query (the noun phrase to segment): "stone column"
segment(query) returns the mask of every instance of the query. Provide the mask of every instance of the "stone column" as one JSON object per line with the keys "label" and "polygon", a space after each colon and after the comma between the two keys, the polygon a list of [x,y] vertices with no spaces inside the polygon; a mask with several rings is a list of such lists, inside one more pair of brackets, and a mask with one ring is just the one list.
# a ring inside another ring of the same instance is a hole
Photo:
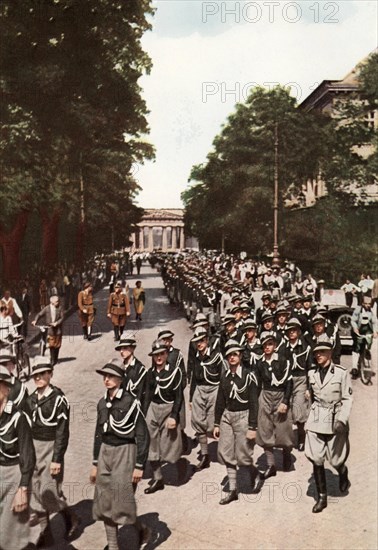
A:
{"label": "stone column", "polygon": [[152,252],[154,247],[153,244],[153,228],[151,227],[149,227],[148,243],[148,249],[151,253]]}
{"label": "stone column", "polygon": [[176,226],[172,226],[172,250],[176,250],[177,248],[177,233]]}
{"label": "stone column", "polygon": [[163,252],[166,252],[167,250],[167,238],[166,227],[163,226],[162,229],[162,248]]}
{"label": "stone column", "polygon": [[184,228],[182,227],[180,227],[180,249],[186,248],[185,247],[184,230]]}

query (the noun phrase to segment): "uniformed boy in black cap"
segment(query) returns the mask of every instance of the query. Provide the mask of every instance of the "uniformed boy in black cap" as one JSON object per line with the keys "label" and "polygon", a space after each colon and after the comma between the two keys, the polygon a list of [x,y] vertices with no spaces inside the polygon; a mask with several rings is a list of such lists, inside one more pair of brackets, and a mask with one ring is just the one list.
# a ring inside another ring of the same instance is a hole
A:
{"label": "uniformed boy in black cap", "polygon": [[102,375],[107,394],[100,400],[97,407],[97,419],[94,443],[93,458],[93,464],[90,475],[90,481],[96,484],[93,506],[93,518],[104,523],[108,543],[107,550],[119,550],[117,529],[119,525],[127,525],[134,526],[139,544],[146,544],[150,535],[150,530],[138,521],[135,496],[136,486],[142,478],[148,455],[149,437],[145,419],[138,400],[122,388],[124,375],[122,367],[118,365],[118,360],[111,360],[95,372]]}
{"label": "uniformed boy in black cap", "polygon": [[123,334],[119,342],[115,348],[115,350],[120,352],[124,377],[122,387],[139,400],[143,412],[146,413],[146,395],[147,371],[145,367],[139,359],[134,355],[137,344],[135,338],[127,334]]}
{"label": "uniformed boy in black cap", "polygon": [[22,550],[28,547],[30,530],[28,509],[29,503],[29,489],[35,465],[35,455],[30,425],[24,413],[16,408],[9,398],[9,394],[13,384],[11,376],[5,366],[0,365],[0,431],[1,435],[0,458],[0,543],[2,549]]}
{"label": "uniformed boy in black cap", "polygon": [[[173,347],[173,343],[174,333],[168,329],[163,329],[158,334],[157,339],[164,342],[168,349],[168,363],[171,365],[175,365],[180,368],[182,375],[182,384],[183,392],[187,385],[187,377],[184,358],[180,349]],[[185,432],[186,424],[186,415],[185,398],[183,393],[183,401],[180,412],[180,428],[182,432],[183,451],[184,455],[189,449],[189,441]]]}
{"label": "uniformed boy in black cap", "polygon": [[214,413],[216,396],[221,374],[225,368],[224,360],[218,349],[212,349],[210,345],[208,334],[204,327],[197,327],[194,334],[192,341],[197,347],[193,372],[191,381],[189,402],[192,414],[191,423],[200,444],[200,459],[196,469],[201,470],[210,466],[210,460],[208,452],[208,438],[207,434],[213,432],[214,424]]}
{"label": "uniformed boy in black cap", "polygon": [[153,343],[150,355],[153,359],[153,367],[147,372],[147,408],[146,421],[150,436],[150,446],[148,458],[152,467],[153,475],[152,484],[144,491],[148,495],[164,488],[164,481],[161,467],[163,462],[176,463],[182,454],[182,436],[179,421],[183,397],[181,369],[176,365],[170,365],[168,361],[169,350],[164,342],[158,340]]}
{"label": "uniformed boy in black cap", "polygon": [[226,466],[229,486],[229,493],[221,499],[220,504],[225,505],[238,500],[237,481],[237,468],[247,467],[253,481],[253,493],[259,492],[264,480],[253,464],[253,452],[256,438],[258,405],[258,392],[256,376],[249,370],[242,366],[242,354],[243,348],[237,341],[229,340],[226,345],[225,353],[229,368],[222,373],[216,399],[214,428],[213,435],[218,441],[218,457],[220,462]]}
{"label": "uniformed boy in black cap", "polygon": [[273,451],[273,447],[281,447],[283,451],[283,470],[288,471],[291,467],[291,450],[293,442],[292,417],[290,407],[290,402],[293,385],[289,362],[281,355],[276,352],[276,335],[272,332],[263,332],[260,337],[264,355],[257,361],[255,371],[259,389],[260,390],[258,424],[257,443],[264,448],[268,467],[264,474],[265,479],[276,475],[276,466]]}
{"label": "uniformed boy in black cap", "polygon": [[64,456],[68,447],[69,435],[69,404],[63,392],[57,387],[52,385],[53,368],[48,359],[43,356],[36,356],[33,361],[32,376],[37,389],[28,397],[25,409],[30,419],[32,430],[33,441],[36,453],[36,466],[33,474],[31,507],[34,517],[34,521],[39,520],[41,532],[37,546],[50,546],[53,542],[49,521],[50,513],[61,512],[65,523],[67,537],[72,536],[79,522],[78,518],[68,507],[62,490],[64,467]]}

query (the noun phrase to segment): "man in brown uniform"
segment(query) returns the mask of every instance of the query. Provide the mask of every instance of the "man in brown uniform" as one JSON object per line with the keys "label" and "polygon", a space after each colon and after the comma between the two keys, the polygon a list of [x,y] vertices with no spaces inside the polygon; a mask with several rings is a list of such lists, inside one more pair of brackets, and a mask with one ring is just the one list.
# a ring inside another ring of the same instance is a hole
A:
{"label": "man in brown uniform", "polygon": [[94,321],[95,313],[95,309],[93,303],[92,285],[89,281],[84,284],[83,290],[79,292],[78,297],[78,312],[82,327],[84,339],[90,340],[92,327]]}
{"label": "man in brown uniform", "polygon": [[122,284],[118,281],[115,285],[115,290],[109,296],[107,311],[107,316],[110,318],[113,325],[114,335],[114,341],[118,341],[124,330],[125,325],[127,317],[130,316],[130,305],[128,296],[122,291]]}

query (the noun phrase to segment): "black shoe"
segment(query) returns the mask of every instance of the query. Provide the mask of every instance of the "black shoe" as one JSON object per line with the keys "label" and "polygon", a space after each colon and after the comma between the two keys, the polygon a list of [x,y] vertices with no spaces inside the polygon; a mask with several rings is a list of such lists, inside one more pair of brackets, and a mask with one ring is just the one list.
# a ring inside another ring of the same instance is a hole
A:
{"label": "black shoe", "polygon": [[285,452],[284,450],[283,455],[283,471],[290,471],[292,463],[292,459],[291,454],[290,452]]}
{"label": "black shoe", "polygon": [[258,494],[261,490],[264,484],[265,479],[264,479],[263,475],[259,472],[258,472],[252,484],[252,494]]}
{"label": "black shoe", "polygon": [[164,481],[161,479],[157,480],[155,480],[151,485],[144,490],[144,493],[147,494],[151,494],[164,489]]}
{"label": "black shoe", "polygon": [[263,479],[265,480],[271,477],[276,476],[277,471],[276,470],[276,466],[274,465],[270,466],[269,466],[267,470],[263,473]]}
{"label": "black shoe", "polygon": [[340,473],[339,471],[339,486],[340,492],[345,493],[348,489],[350,485],[350,482],[348,476],[348,468],[345,466],[344,470]]}
{"label": "black shoe", "polygon": [[305,443],[299,443],[298,447],[298,451],[301,452],[303,452],[305,448]]}
{"label": "black shoe", "polygon": [[143,550],[151,540],[152,532],[150,528],[143,524],[142,525],[142,526],[139,533],[139,550]]}
{"label": "black shoe", "polygon": [[67,540],[74,536],[79,526],[81,521],[79,517],[73,512],[69,510],[64,510],[62,513],[65,525],[65,537]]}
{"label": "black shoe", "polygon": [[220,500],[219,504],[221,505],[225,505],[238,500],[238,495],[237,490],[232,490],[227,496]]}
{"label": "black shoe", "polygon": [[327,494],[319,494],[318,500],[317,501],[312,510],[313,513],[320,513],[321,511],[327,507]]}
{"label": "black shoe", "polygon": [[351,371],[351,377],[354,381],[355,380],[358,378],[358,370],[354,368]]}
{"label": "black shoe", "polygon": [[48,548],[52,546],[55,544],[50,525],[48,525],[45,530],[41,533],[36,543],[36,548]]}
{"label": "black shoe", "polygon": [[189,448],[190,450],[189,439],[187,435],[183,430],[182,433],[182,454],[188,454]]}
{"label": "black shoe", "polygon": [[206,468],[209,468],[210,466],[210,459],[208,454],[204,454],[206,455],[202,455],[200,460],[196,467],[197,470],[200,471]]}

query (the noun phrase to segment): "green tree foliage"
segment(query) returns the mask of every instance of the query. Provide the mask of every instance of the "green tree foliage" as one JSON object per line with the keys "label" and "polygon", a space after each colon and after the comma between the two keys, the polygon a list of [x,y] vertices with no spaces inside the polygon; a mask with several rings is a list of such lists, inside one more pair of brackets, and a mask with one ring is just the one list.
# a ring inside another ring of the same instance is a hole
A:
{"label": "green tree foliage", "polygon": [[[80,211],[80,177],[84,178],[87,239],[95,238],[95,228],[110,226],[116,212],[125,235],[139,212],[132,204],[139,187],[133,177],[133,165],[153,156],[153,147],[143,139],[148,132],[147,109],[137,79],[151,68],[151,62],[141,45],[141,36],[151,27],[147,17],[153,13],[150,0],[131,0],[124,2],[109,0],[3,0],[0,9],[0,29],[2,40],[0,59],[0,83],[3,101],[2,106],[1,162],[3,182],[0,192],[0,199],[10,213],[17,214],[17,205],[38,210],[47,229],[51,229],[51,220],[64,210],[69,210],[72,223],[78,224]],[[12,231],[12,218],[4,222],[7,230]],[[3,142],[10,138],[10,145],[3,147]]]}
{"label": "green tree foliage", "polygon": [[284,88],[278,87],[269,91],[259,88],[252,91],[245,104],[238,104],[234,113],[230,115],[220,134],[213,141],[214,150],[208,155],[206,164],[193,167],[189,181],[198,182],[182,194],[186,208],[186,224],[189,231],[199,237],[202,246],[219,246],[223,235],[230,250],[245,249],[254,254],[265,254],[272,250],[272,219],[275,155],[275,135],[277,140],[280,203],[289,186],[296,182],[299,188],[307,178],[315,177],[319,170],[321,159],[326,149],[324,122],[315,119],[313,115],[299,112],[295,101]]}

